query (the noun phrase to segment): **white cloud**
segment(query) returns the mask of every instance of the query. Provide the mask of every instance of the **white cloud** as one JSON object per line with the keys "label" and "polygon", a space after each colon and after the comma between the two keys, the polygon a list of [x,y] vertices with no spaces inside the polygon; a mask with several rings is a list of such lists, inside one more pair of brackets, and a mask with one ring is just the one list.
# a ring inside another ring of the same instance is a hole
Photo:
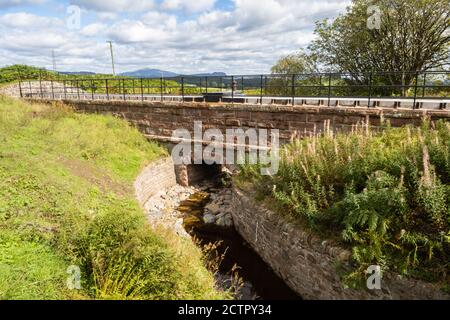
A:
{"label": "white cloud", "polygon": [[158,26],[163,27],[174,30],[177,26],[177,18],[176,16],[158,12],[159,11],[150,11],[145,14],[141,17],[141,21],[146,25],[158,27]]}
{"label": "white cloud", "polygon": [[46,2],[46,0],[0,0],[0,8],[6,8],[24,5],[35,5],[42,4]]}
{"label": "white cloud", "polygon": [[154,4],[153,0],[73,0],[70,2],[74,5],[78,5],[88,10],[103,12],[114,12],[118,13],[125,12],[136,12],[148,10],[153,8]]}
{"label": "white cloud", "polygon": [[213,7],[216,1],[200,0],[168,0],[148,1],[128,0],[120,1],[115,0],[101,1],[72,0],[87,10],[95,11],[96,20],[78,30],[67,30],[62,20],[29,13],[17,13],[0,16],[0,64],[25,63],[51,67],[51,49],[56,50],[58,70],[90,70],[100,72],[110,72],[109,48],[105,40],[113,40],[118,72],[147,67],[153,67],[183,73],[193,73],[211,71],[222,71],[236,74],[269,72],[271,65],[281,56],[295,51],[307,45],[313,38],[314,22],[318,19],[335,16],[349,4],[349,0],[234,0],[234,6],[226,10]]}
{"label": "white cloud", "polygon": [[92,23],[94,24],[90,24],[84,27],[80,32],[81,35],[89,37],[96,36],[103,33],[108,27],[108,25],[103,23]]}
{"label": "white cloud", "polygon": [[34,29],[44,27],[57,27],[63,25],[63,21],[59,19],[39,16],[23,12],[17,13],[11,13],[0,16],[0,24],[7,27],[14,28],[19,28],[23,29],[34,28]]}
{"label": "white cloud", "polygon": [[162,10],[186,10],[187,12],[194,13],[201,12],[212,9],[214,7],[216,0],[164,0],[161,5]]}

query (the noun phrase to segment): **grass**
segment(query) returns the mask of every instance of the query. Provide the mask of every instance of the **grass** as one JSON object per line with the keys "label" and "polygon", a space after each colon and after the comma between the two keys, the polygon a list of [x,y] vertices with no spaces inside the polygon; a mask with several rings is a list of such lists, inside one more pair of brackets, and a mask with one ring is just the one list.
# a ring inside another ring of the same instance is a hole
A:
{"label": "grass", "polygon": [[251,187],[257,190],[257,198],[263,199],[281,214],[287,213],[298,222],[325,238],[331,238],[352,250],[352,270],[343,279],[350,285],[357,286],[363,278],[364,272],[369,265],[376,264],[381,266],[383,270],[390,270],[406,276],[444,284],[450,281],[450,123],[442,121],[432,125],[425,120],[422,127],[385,128],[381,131],[372,130],[365,126],[361,126],[346,134],[342,133],[334,135],[329,129],[323,134],[292,142],[282,149],[279,173],[273,176],[261,176],[257,165],[244,166],[236,182],[243,187],[249,182]]}
{"label": "grass", "polygon": [[[145,165],[167,154],[166,150],[154,143],[148,143],[140,133],[125,122],[110,116],[76,114],[62,105],[47,106],[36,104],[32,105],[0,96],[0,299],[208,299],[229,298],[228,294],[216,289],[212,274],[205,269],[203,253],[189,240],[180,238],[168,231],[152,228],[148,224],[134,197],[132,182]],[[81,290],[77,291],[67,289],[67,268],[73,264],[81,269]]]}

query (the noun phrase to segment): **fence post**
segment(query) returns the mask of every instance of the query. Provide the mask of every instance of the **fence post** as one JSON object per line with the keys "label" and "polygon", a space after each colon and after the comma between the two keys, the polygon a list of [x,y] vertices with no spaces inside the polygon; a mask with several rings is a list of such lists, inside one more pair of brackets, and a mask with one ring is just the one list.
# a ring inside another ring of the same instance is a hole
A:
{"label": "fence post", "polygon": [[81,100],[80,95],[79,80],[76,80],[77,92],[78,101],[79,100]]}
{"label": "fence post", "polygon": [[39,77],[40,93],[40,98],[43,99],[42,83],[42,77],[41,72],[42,72],[40,68],[39,70]]}
{"label": "fence post", "polygon": [[32,90],[31,81],[28,81],[28,85],[31,97],[32,99],[33,97],[33,91]]}
{"label": "fence post", "polygon": [[292,89],[291,87],[292,93],[292,104],[294,107],[295,103],[295,80],[296,76],[294,73],[292,76]]}
{"label": "fence post", "polygon": [[55,98],[54,89],[53,80],[51,80],[51,85],[52,97],[53,101]]}
{"label": "fence post", "polygon": [[66,85],[66,80],[63,80],[64,95],[64,99],[67,100]]}
{"label": "fence post", "polygon": [[205,79],[206,85],[206,94],[208,94],[208,78],[206,75]]}
{"label": "fence post", "polygon": [[244,78],[242,75],[241,79],[242,91],[243,94],[245,90],[244,80]]}
{"label": "fence post", "polygon": [[94,82],[95,81],[91,80],[91,96],[92,100],[95,100],[94,95]]}
{"label": "fence post", "polygon": [[107,99],[109,102],[109,92],[108,83],[108,79],[105,79],[105,86]]}
{"label": "fence post", "polygon": [[370,72],[369,77],[369,85],[368,102],[368,107],[369,109],[371,104],[372,90],[372,72]]}
{"label": "fence post", "polygon": [[184,98],[184,77],[181,77],[181,81],[182,89],[181,87],[182,91],[182,101],[183,103],[185,99]]}
{"label": "fence post", "polygon": [[20,97],[23,98],[22,85],[22,76],[20,70],[18,70],[19,76],[19,87]]}
{"label": "fence post", "polygon": [[19,80],[19,87],[20,97],[23,98],[22,87],[22,80]]}
{"label": "fence post", "polygon": [[418,87],[418,72],[416,72],[415,77],[414,95],[413,108],[414,109],[416,109],[417,91]]}
{"label": "fence post", "polygon": [[141,91],[141,100],[143,103],[144,99],[144,91],[143,80],[141,77],[140,81]]}
{"label": "fence post", "polygon": [[260,88],[260,103],[262,106],[263,102],[263,83],[264,75],[261,75],[260,82],[261,87]]}
{"label": "fence post", "polygon": [[332,75],[333,74],[329,73],[328,86],[328,106],[330,106],[331,100],[330,102],[331,98],[331,83]]}

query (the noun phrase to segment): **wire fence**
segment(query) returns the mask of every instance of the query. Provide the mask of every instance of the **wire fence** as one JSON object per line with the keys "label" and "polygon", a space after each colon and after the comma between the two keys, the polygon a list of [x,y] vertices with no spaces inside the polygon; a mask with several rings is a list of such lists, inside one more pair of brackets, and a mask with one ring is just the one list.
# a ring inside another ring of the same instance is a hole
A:
{"label": "wire fence", "polygon": [[341,73],[283,74],[216,76],[187,76],[148,78],[84,76],[73,76],[55,77],[45,73],[39,74],[38,79],[21,78],[19,82],[20,96],[30,98],[76,100],[119,100],[207,102],[256,103],[262,104],[267,101],[294,105],[312,99],[319,100],[328,105],[339,99],[366,101],[368,108],[379,105],[380,100],[387,99],[405,100],[411,103],[413,108],[419,108],[425,100],[446,100],[450,98],[450,72],[387,72]]}

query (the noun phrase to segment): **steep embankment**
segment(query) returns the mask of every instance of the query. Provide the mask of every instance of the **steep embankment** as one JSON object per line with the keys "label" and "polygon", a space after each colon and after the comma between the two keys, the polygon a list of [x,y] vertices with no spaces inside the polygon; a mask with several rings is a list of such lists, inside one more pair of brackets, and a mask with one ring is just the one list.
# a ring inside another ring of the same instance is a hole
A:
{"label": "steep embankment", "polygon": [[[134,196],[133,181],[144,166],[165,154],[165,150],[153,143],[149,143],[133,128],[123,121],[109,116],[87,115],[76,114],[61,106],[31,105],[0,96],[0,299],[129,298],[133,299],[222,298],[227,295],[215,289],[212,275],[204,268],[201,253],[191,242],[175,236],[166,231],[150,229]],[[69,290],[67,286],[68,266],[79,267],[81,271],[81,290]]]}

